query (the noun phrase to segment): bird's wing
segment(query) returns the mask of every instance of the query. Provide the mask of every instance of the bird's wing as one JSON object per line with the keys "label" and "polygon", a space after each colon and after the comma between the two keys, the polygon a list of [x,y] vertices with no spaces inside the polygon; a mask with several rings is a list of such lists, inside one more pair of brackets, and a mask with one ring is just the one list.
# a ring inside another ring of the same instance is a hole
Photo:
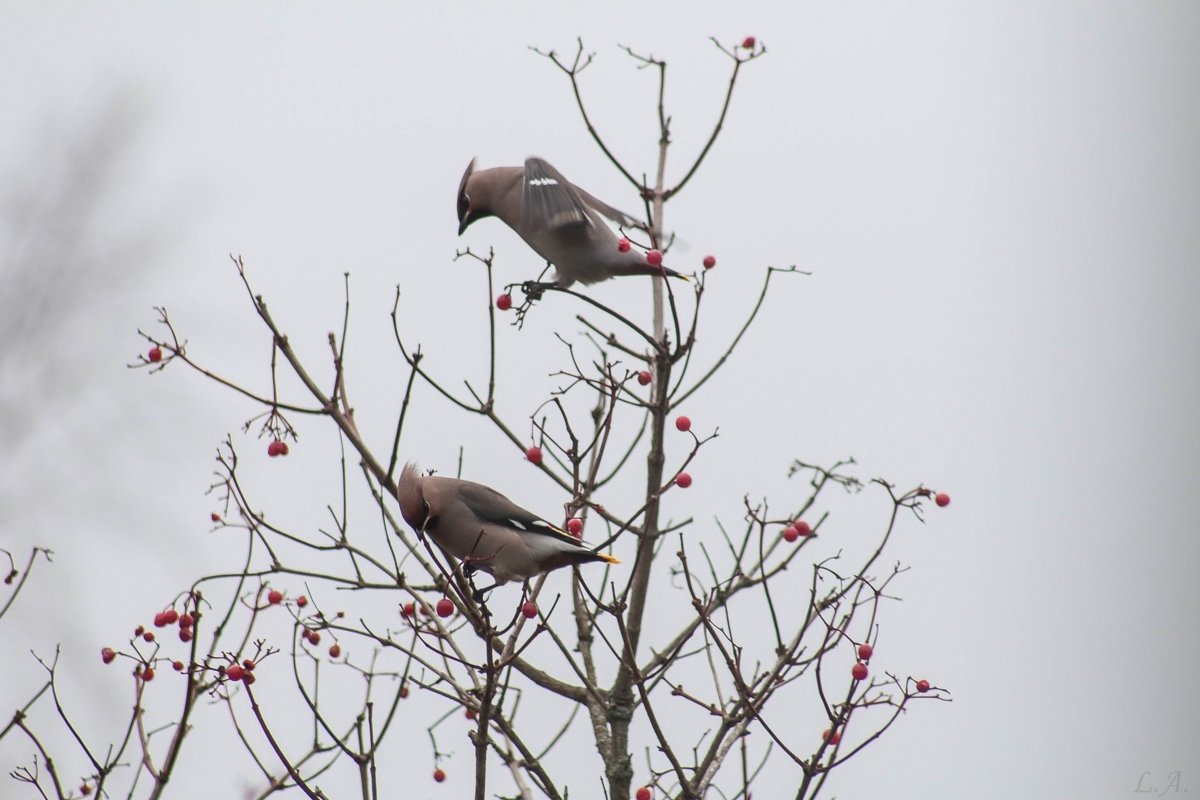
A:
{"label": "bird's wing", "polygon": [[571,183],[554,167],[542,158],[530,157],[525,162],[524,202],[527,215],[535,215],[544,226],[553,227],[565,225],[592,224],[588,209],[593,210],[621,226],[645,229],[645,225],[629,215],[605,203],[581,188]]}
{"label": "bird's wing", "polygon": [[579,187],[574,187],[586,204],[613,222],[623,227],[647,230],[646,224],[615,208],[599,200],[589,193]]}
{"label": "bird's wing", "polygon": [[486,522],[507,527],[520,532],[545,535],[562,540],[576,546],[580,546],[579,541],[566,532],[516,504],[492,488],[472,482],[464,482],[459,491],[459,499],[480,519]]}
{"label": "bird's wing", "polygon": [[555,228],[565,226],[585,225],[589,226],[593,224],[580,190],[569,182],[551,165],[543,159],[532,157],[525,161],[523,195],[525,222],[539,228]]}

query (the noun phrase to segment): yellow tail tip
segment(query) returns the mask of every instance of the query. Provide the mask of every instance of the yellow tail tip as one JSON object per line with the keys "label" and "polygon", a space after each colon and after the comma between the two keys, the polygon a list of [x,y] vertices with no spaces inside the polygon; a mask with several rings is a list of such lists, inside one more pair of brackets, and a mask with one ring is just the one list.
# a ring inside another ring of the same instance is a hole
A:
{"label": "yellow tail tip", "polygon": [[623,563],[617,558],[611,554],[603,553],[596,553],[597,558],[609,564],[614,564],[612,565]]}

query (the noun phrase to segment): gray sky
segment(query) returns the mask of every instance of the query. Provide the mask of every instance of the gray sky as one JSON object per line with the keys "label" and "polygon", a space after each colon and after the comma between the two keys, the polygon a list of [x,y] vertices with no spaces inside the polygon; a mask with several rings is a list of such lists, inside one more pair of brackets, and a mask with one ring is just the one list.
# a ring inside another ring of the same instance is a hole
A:
{"label": "gray sky", "polygon": [[[589,141],[562,76],[527,45],[572,53],[579,34],[598,59],[583,76],[593,118],[622,159],[648,171],[655,155],[652,80],[616,48],[621,43],[668,60],[676,171],[689,163],[717,114],[728,64],[706,38],[761,37],[769,55],[744,69],[727,126],[703,170],[668,210],[667,224],[689,245],[669,262],[688,271],[715,252],[700,355],[716,356],[756,297],[765,265],[796,265],[814,275],[780,282],[738,357],[686,410],[698,427],[722,432],[691,470],[703,491],[672,497],[671,515],[697,518],[696,537],[713,534],[712,519],[739,520],[741,495],[788,498],[787,463],[857,457],[863,479],[883,475],[903,488],[922,482],[952,493],[953,505],[903,529],[895,556],[912,566],[883,616],[880,666],[949,688],[954,704],[920,704],[876,745],[834,776],[829,793],[840,797],[1121,797],[1178,769],[1184,789],[1200,789],[1200,688],[1189,678],[1200,655],[1196,562],[1200,270],[1200,5],[1106,2],[1053,3],[775,4],[617,3],[514,15],[510,4],[360,4],[351,12],[317,4],[11,4],[0,16],[0,96],[7,98],[0,150],[7,227],[24,189],[51,203],[65,150],[117,104],[112,130],[127,144],[81,239],[90,270],[52,348],[27,350],[58,368],[42,383],[22,364],[0,398],[36,389],[18,408],[37,412],[4,449],[0,547],[46,545],[58,552],[6,630],[4,707],[38,679],[26,652],[64,642],[75,700],[97,719],[128,707],[94,657],[203,570],[229,566],[207,524],[213,449],[254,410],[180,368],[153,377],[124,369],[144,347],[134,330],[153,326],[152,304],[166,305],[199,359],[260,386],[269,352],[227,256],[238,252],[300,350],[323,366],[325,332],[340,325],[342,272],[351,271],[355,313],[351,393],[367,437],[387,442],[403,376],[387,320],[395,284],[402,284],[404,328],[442,375],[481,375],[478,270],[451,257],[461,245],[497,246],[499,281],[533,278],[537,261],[499,222],[481,222],[457,240],[452,196],[465,163],[514,164],[536,153],[610,203],[636,211],[638,202]],[[430,424],[407,435],[408,456],[450,472],[464,442],[467,473],[537,508],[562,503],[509,449],[423,391],[417,409]],[[571,306],[547,301],[523,331],[501,330],[502,409],[520,421],[563,358],[551,332],[575,333]],[[333,438],[310,424],[288,460],[250,465],[264,501],[297,523],[323,513]],[[590,293],[648,317],[643,283],[612,281]],[[423,726],[413,726],[413,746],[392,740],[419,775],[428,774]],[[880,498],[852,512],[864,538],[879,530]],[[758,792],[775,797],[796,779],[781,761]],[[428,795],[452,797],[469,761],[463,744],[450,782]],[[249,767],[226,775],[235,790],[253,775]]]}

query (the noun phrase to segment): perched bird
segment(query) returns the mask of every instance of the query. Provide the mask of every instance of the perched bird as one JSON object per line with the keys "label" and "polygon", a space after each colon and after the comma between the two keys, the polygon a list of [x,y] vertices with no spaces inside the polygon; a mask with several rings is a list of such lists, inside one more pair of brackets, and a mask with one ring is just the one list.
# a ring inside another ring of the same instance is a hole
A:
{"label": "perched bird", "polygon": [[403,517],[419,536],[429,535],[442,549],[460,560],[469,568],[485,571],[494,577],[497,585],[513,580],[524,580],[560,567],[599,561],[614,564],[621,562],[611,555],[590,550],[568,533],[517,505],[495,490],[477,483],[446,477],[421,475],[416,464],[409,463],[402,469],[397,488],[397,496]]}
{"label": "perched bird", "polygon": [[591,284],[616,276],[635,275],[664,275],[689,280],[686,276],[661,266],[651,266],[643,253],[634,248],[621,249],[620,241],[604,217],[626,227],[640,226],[637,221],[567,181],[554,167],[541,158],[529,157],[523,167],[499,167],[476,171],[474,158],[468,165],[460,183],[457,202],[460,236],[474,221],[490,216],[497,216],[524,239],[529,246],[556,268],[555,284],[565,288],[576,281]]}

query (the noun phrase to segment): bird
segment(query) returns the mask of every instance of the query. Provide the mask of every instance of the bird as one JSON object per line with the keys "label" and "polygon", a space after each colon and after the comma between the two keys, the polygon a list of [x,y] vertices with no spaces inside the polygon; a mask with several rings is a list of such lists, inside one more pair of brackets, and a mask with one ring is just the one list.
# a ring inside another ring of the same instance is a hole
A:
{"label": "bird", "polygon": [[525,581],[538,575],[561,567],[593,562],[620,563],[614,556],[589,549],[568,533],[516,504],[495,489],[471,481],[439,476],[422,475],[417,465],[411,462],[402,469],[397,486],[397,497],[403,518],[420,537],[429,536],[445,551],[461,561],[470,571],[481,570],[491,575],[497,582],[486,591],[509,581]]}
{"label": "bird", "polygon": [[690,278],[666,267],[649,265],[644,253],[624,245],[604,219],[629,227],[645,227],[630,216],[604,203],[569,181],[545,159],[530,156],[521,167],[496,167],[476,171],[474,158],[468,165],[460,182],[457,203],[460,237],[474,221],[491,216],[497,217],[515,231],[536,252],[557,269],[553,284],[564,289],[576,282],[591,284],[617,276],[636,275],[664,275],[685,280]]}

